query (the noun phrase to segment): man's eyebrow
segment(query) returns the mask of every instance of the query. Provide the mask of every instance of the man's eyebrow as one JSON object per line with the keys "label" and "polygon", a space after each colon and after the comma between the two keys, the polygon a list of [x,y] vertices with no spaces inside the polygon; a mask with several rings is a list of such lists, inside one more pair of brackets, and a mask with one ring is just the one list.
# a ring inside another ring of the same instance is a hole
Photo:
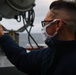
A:
{"label": "man's eyebrow", "polygon": [[42,21],[47,21],[45,19]]}
{"label": "man's eyebrow", "polygon": [[50,21],[52,20],[48,20],[44,19],[43,21]]}

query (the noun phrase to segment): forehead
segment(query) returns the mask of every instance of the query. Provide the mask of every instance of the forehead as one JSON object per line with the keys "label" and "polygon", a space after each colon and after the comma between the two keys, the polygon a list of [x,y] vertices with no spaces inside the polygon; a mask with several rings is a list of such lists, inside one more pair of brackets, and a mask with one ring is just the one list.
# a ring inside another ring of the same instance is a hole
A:
{"label": "forehead", "polygon": [[48,10],[47,14],[46,15],[44,20],[48,19],[47,20],[53,19],[52,18],[52,14],[51,10]]}

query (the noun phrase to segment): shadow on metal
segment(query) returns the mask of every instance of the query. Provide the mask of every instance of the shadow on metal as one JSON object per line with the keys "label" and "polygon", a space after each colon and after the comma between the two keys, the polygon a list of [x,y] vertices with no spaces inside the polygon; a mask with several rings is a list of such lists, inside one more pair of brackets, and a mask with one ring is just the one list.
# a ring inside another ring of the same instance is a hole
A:
{"label": "shadow on metal", "polygon": [[14,67],[0,67],[0,75],[28,75],[18,70]]}

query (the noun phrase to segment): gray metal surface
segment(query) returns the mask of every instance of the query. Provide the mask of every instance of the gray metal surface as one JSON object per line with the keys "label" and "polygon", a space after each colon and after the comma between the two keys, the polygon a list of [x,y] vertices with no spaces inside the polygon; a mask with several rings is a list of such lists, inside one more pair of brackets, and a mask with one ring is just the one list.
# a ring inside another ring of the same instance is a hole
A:
{"label": "gray metal surface", "polygon": [[10,62],[7,58],[6,56],[2,55],[0,55],[0,67],[7,67],[14,66],[14,65],[10,63]]}
{"label": "gray metal surface", "polygon": [[0,55],[0,75],[28,75],[20,71],[12,64],[11,63],[7,58],[6,56],[2,55]]}

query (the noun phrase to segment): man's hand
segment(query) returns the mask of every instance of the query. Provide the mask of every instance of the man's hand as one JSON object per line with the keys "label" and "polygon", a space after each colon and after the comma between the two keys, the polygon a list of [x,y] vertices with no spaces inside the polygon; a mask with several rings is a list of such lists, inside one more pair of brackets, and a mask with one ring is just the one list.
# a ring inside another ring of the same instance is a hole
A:
{"label": "man's hand", "polygon": [[1,23],[0,25],[0,36],[1,38],[4,34]]}

